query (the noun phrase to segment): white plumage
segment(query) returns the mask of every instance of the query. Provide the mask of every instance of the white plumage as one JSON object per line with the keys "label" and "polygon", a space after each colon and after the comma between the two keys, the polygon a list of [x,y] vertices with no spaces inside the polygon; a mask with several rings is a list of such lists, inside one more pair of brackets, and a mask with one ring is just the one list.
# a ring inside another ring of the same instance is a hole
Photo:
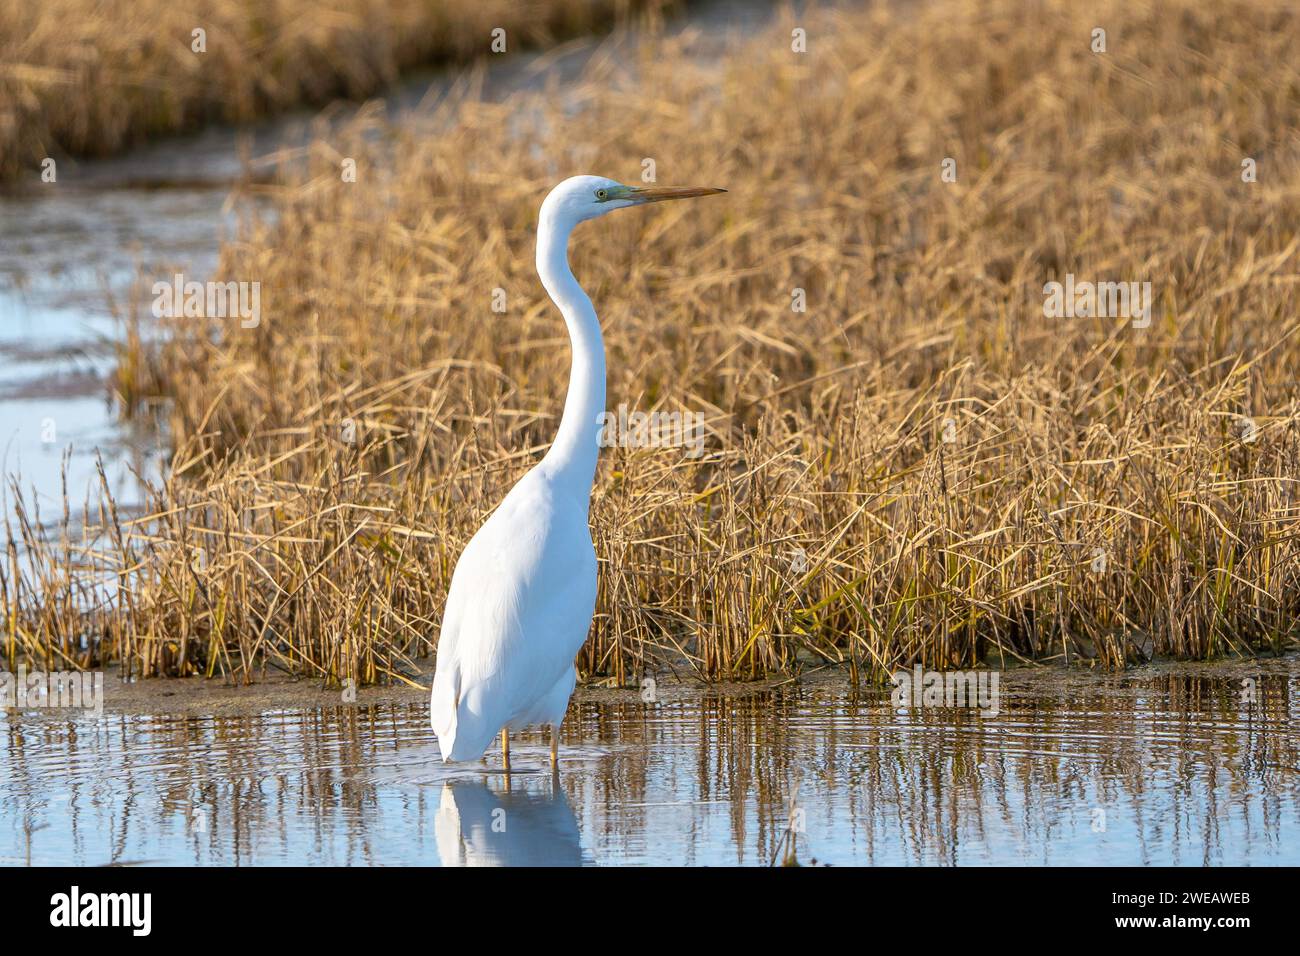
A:
{"label": "white plumage", "polygon": [[432,721],[445,760],[469,760],[481,756],[501,729],[515,730],[531,724],[560,724],[575,684],[574,660],[587,635],[596,599],[596,560],[588,527],[586,503],[564,494],[539,468],[528,473],[511,491],[466,548],[454,572],[444,616],[432,700]]}
{"label": "white plumage", "polygon": [[542,205],[538,225],[537,266],[543,285],[564,316],[574,357],[563,416],[554,442],[543,460],[518,482],[467,545],[454,571],[444,611],[431,699],[431,721],[445,762],[480,758],[498,733],[546,723],[552,727],[552,762],[556,757],[556,735],[576,683],[574,660],[587,636],[597,592],[597,564],[587,520],[605,402],[605,356],[599,323],[593,307],[567,266],[568,236],[577,224],[617,208],[721,192],[717,189],[669,189],[630,187],[592,175],[567,179],[552,190]]}

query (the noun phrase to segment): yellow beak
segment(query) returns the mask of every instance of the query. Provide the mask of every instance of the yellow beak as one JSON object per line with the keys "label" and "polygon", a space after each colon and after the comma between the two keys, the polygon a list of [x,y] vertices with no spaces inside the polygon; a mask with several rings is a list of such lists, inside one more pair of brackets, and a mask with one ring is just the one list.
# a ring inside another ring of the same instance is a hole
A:
{"label": "yellow beak", "polygon": [[699,197],[725,193],[726,189],[711,187],[647,187],[633,189],[630,198],[639,203],[650,203],[654,202]]}

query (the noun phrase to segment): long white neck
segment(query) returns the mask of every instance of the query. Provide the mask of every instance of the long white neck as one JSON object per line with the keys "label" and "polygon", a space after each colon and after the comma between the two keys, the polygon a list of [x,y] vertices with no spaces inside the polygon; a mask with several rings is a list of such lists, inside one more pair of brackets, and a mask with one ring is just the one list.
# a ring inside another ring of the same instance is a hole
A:
{"label": "long white neck", "polygon": [[570,380],[559,430],[550,449],[539,466],[557,479],[585,503],[589,501],[598,455],[602,416],[605,410],[606,369],[603,341],[599,322],[591,302],[573,275],[568,264],[567,247],[572,225],[558,220],[544,208],[539,222],[536,263],[542,284],[563,315],[568,329],[572,352]]}

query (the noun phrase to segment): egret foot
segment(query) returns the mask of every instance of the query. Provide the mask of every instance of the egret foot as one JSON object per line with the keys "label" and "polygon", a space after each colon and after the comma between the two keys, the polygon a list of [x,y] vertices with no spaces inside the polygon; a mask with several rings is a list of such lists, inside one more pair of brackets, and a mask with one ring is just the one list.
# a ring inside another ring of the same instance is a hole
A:
{"label": "egret foot", "polygon": [[554,725],[551,726],[551,766],[553,770],[558,769],[558,745],[559,741],[558,734],[558,728]]}
{"label": "egret foot", "polygon": [[508,773],[510,770],[510,760],[509,749],[508,730],[503,728],[501,732],[501,736],[504,768]]}

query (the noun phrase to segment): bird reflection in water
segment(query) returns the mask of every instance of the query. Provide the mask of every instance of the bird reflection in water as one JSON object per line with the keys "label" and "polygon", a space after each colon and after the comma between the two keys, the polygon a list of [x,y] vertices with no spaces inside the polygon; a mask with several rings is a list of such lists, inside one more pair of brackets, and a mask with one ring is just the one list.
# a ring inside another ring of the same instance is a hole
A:
{"label": "bird reflection in water", "polygon": [[498,790],[476,779],[459,779],[444,782],[435,823],[435,837],[441,863],[445,866],[581,866],[583,859],[577,821],[563,789],[552,785],[536,788],[513,781],[508,776]]}

